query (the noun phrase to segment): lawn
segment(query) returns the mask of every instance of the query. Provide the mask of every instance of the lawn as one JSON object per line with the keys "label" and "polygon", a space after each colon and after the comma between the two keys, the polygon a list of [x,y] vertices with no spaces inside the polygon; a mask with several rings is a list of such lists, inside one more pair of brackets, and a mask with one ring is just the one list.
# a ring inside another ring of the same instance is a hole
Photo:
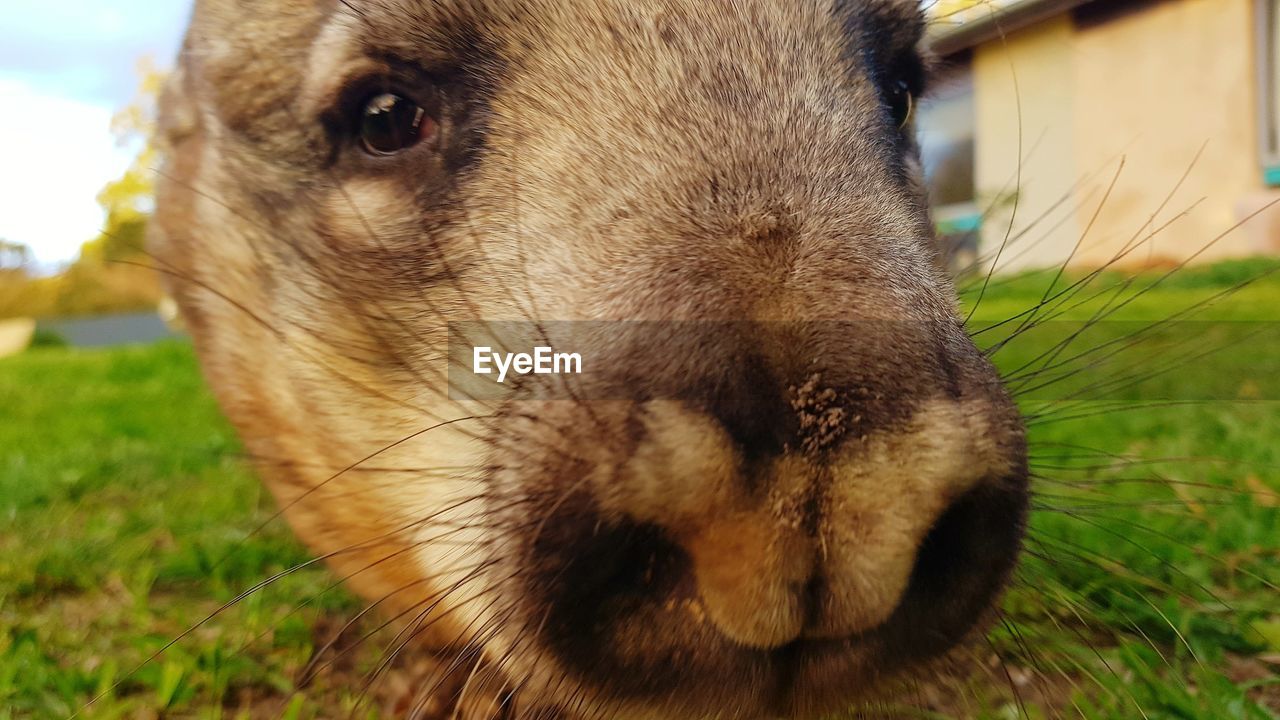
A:
{"label": "lawn", "polygon": [[[1280,273],[1274,263],[1236,262],[1176,273],[1065,279],[1057,287],[1081,283],[1079,292],[1051,302],[1046,324],[1001,344],[1017,324],[999,324],[1042,302],[1051,273],[994,281],[974,315],[974,327],[996,326],[978,335],[979,344],[998,347],[994,359],[1017,389],[1029,422],[1037,501],[1020,581],[1005,603],[1008,622],[996,629],[992,650],[1007,661],[1025,707],[1009,703],[989,716],[1124,718],[1280,718],[1280,437],[1280,322]],[[1081,338],[1068,346],[1061,340],[1078,333]]]}
{"label": "lawn", "polygon": [[[941,715],[903,710],[903,717],[1280,718],[1280,411],[1280,339],[1267,332],[1280,316],[1280,275],[1275,264],[1242,261],[1162,276],[1101,275],[1039,313],[1050,321],[1018,334],[1027,309],[1083,278],[1064,277],[1046,294],[1053,273],[995,280],[985,291],[966,291],[980,340],[1016,381],[1029,416],[1038,493],[1026,558],[990,643],[973,651],[984,671],[962,680],[964,699],[938,705]],[[275,509],[240,455],[239,446],[203,385],[188,345],[168,344],[94,352],[47,348],[0,362],[0,718],[267,717],[373,717],[379,702],[360,702],[365,677],[379,661],[380,642],[325,656],[304,688],[296,685],[316,651],[360,608],[296,543],[281,522],[267,522]],[[268,588],[231,602],[263,579],[302,566]],[[1157,359],[1164,372],[1148,379],[1139,375]],[[1061,339],[1077,333],[1079,344],[1060,347]]]}

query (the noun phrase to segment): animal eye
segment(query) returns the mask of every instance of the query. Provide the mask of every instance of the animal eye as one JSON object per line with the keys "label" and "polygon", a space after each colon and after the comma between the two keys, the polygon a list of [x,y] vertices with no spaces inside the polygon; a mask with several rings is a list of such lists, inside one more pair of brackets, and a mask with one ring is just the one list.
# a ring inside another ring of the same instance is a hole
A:
{"label": "animal eye", "polygon": [[915,103],[910,84],[905,80],[899,80],[890,84],[887,90],[887,101],[894,121],[897,127],[901,129],[906,127],[913,119]]}
{"label": "animal eye", "polygon": [[418,104],[400,95],[392,93],[382,93],[371,98],[364,106],[360,123],[361,142],[366,151],[375,155],[391,155],[408,149],[425,140],[433,140],[439,132],[439,124]]}

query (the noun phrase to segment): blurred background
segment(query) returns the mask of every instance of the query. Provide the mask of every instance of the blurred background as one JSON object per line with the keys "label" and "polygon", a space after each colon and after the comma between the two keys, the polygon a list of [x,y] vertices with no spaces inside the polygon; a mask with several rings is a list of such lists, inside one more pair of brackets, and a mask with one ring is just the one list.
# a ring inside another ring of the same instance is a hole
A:
{"label": "blurred background", "polygon": [[[166,68],[175,58],[191,3],[77,0],[65,3],[20,3],[7,9],[0,30],[0,101],[5,109],[0,124],[0,318],[25,319],[0,328],[0,354],[20,348],[24,337],[34,332],[31,321],[125,313],[155,314],[161,296],[154,274],[129,263],[140,260],[150,203],[154,156],[150,148],[155,99]],[[141,318],[117,319],[97,331],[92,323],[68,327],[63,334],[92,343],[134,338],[131,331],[153,335],[160,326]]]}
{"label": "blurred background", "polygon": [[[925,691],[901,717],[1275,719],[1280,707],[1280,338],[1224,329],[1280,327],[1280,197],[1280,0],[925,0],[939,66],[933,93],[914,112],[938,230],[976,335],[1017,389],[1030,421],[1040,494],[1027,559],[1000,626],[957,694]],[[180,44],[189,1],[66,0],[10,3],[0,24],[0,475],[0,717],[397,717],[396,704],[412,686],[413,668],[384,660],[394,643],[291,538],[200,378],[195,358],[144,248],[157,153],[152,142],[157,94]],[[1129,337],[1132,328],[1195,316],[1197,332],[1135,355],[1177,361],[1176,402],[1113,394],[1081,403],[1043,394],[1046,379],[1087,369],[1127,380],[1093,354],[1068,347],[1089,329],[1095,349]],[[1216,344],[1233,354],[1230,374],[1195,352]],[[1213,392],[1192,402],[1185,390],[1211,381]],[[982,334],[1019,318],[1018,333]]]}

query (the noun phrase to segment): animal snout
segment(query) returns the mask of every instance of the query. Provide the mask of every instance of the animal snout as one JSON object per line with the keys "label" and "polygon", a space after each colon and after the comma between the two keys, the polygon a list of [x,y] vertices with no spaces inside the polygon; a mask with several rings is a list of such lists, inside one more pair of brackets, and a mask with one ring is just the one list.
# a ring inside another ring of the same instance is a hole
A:
{"label": "animal snout", "polygon": [[[719,368],[713,379],[700,376],[700,366],[654,363],[655,373],[638,379],[633,371],[624,383],[634,391],[642,382],[646,399],[552,410],[567,413],[558,430],[557,472],[592,468],[584,479],[590,509],[585,518],[562,517],[558,522],[621,523],[650,527],[664,538],[664,552],[680,555],[678,562],[662,565],[687,573],[688,621],[708,624],[738,646],[772,650],[800,640],[838,640],[869,632],[891,620],[915,585],[988,598],[1002,578],[967,581],[987,574],[987,568],[1006,568],[1016,553],[1023,504],[1021,428],[1004,394],[983,381],[985,360],[891,323],[843,329],[843,345],[832,331],[788,331],[786,341],[776,333],[757,342],[696,344],[720,348],[733,357],[715,357]],[[999,542],[977,536],[983,531],[970,516],[992,509],[981,499],[993,493],[1009,506],[1003,508]],[[859,338],[880,347],[911,342],[894,358],[879,358],[857,350]],[[841,361],[839,368],[801,361],[824,353]],[[626,438],[625,443],[591,443],[585,436]],[[966,551],[987,542],[988,556]],[[582,461],[572,467],[558,462],[571,455]],[[950,528],[974,526],[972,534]]]}
{"label": "animal snout", "polygon": [[[934,585],[945,574],[962,579],[968,571],[982,575],[984,562],[997,562],[998,557],[981,558],[962,549],[981,540],[954,532],[946,547],[929,548],[973,564],[967,568],[920,554],[928,537],[950,513],[982,512],[969,495],[984,483],[999,483],[1017,472],[1012,461],[987,442],[994,431],[981,411],[949,399],[927,402],[898,426],[852,435],[857,410],[836,405],[838,394],[820,390],[811,382],[794,390],[791,425],[800,429],[800,443],[763,460],[741,449],[743,438],[756,438],[758,430],[742,436],[740,427],[675,401],[652,401],[643,410],[644,437],[615,482],[600,495],[611,500],[610,510],[661,528],[687,556],[700,613],[731,641],[753,648],[775,649],[801,639],[826,640],[850,638],[885,624],[899,607],[918,568],[934,563]],[[947,523],[964,523],[969,519],[956,516]]]}
{"label": "animal snout", "polygon": [[874,662],[884,671],[944,652],[972,629],[998,596],[1017,557],[1027,502],[1025,444],[1017,412],[979,351],[942,330],[876,323],[864,327],[815,324],[766,333],[741,326],[681,344],[615,337],[583,351],[608,346],[621,358],[641,358],[612,376],[586,376],[570,397],[513,401],[508,434],[521,439],[493,457],[495,493],[505,498],[504,544],[518,547],[508,571],[518,584],[512,594],[562,666],[621,695],[685,692],[683,675],[654,664],[655,658],[680,657],[683,669],[705,679],[769,676],[788,687],[807,687],[839,695]]}

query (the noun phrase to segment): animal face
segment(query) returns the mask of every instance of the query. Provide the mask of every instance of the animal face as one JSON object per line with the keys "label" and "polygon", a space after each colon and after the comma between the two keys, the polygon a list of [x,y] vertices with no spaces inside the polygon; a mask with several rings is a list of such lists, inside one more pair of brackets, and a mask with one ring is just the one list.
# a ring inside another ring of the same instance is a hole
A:
{"label": "animal face", "polygon": [[[909,123],[911,98],[923,90],[922,21],[912,0],[525,0],[382,0],[349,2],[202,0],[163,104],[168,161],[159,195],[154,243],[218,396],[299,534],[357,591],[407,624],[415,641],[498,688],[496,704],[535,717],[810,717],[872,695],[889,679],[916,672],[979,629],[1016,561],[1027,503],[1025,441],[1016,409],[956,318],[954,290],[939,271]],[[554,332],[597,370],[484,398],[450,391],[450,328],[502,321]]]}

